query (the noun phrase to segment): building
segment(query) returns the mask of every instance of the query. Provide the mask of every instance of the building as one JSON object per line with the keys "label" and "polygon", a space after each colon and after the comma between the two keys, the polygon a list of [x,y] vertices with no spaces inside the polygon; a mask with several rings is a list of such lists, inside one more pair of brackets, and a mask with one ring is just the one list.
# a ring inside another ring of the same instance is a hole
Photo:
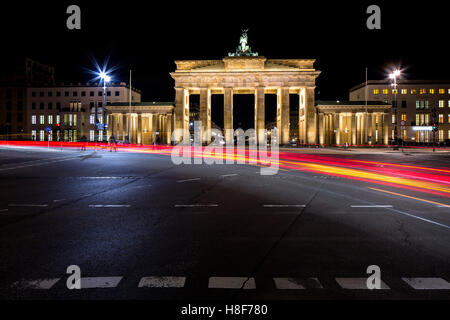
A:
{"label": "building", "polygon": [[0,84],[0,133],[1,139],[17,140],[26,138],[26,129],[28,125],[27,100],[26,88],[31,85],[50,85],[54,84],[55,78],[55,72],[54,68],[28,58],[18,58],[12,57],[2,61],[1,65]]}
{"label": "building", "polygon": [[[390,81],[377,80],[372,80],[367,82],[367,91],[365,82],[350,89],[350,101],[364,101],[366,92],[368,100],[382,102],[392,104],[395,99],[397,100],[397,113],[394,108],[390,108],[389,112],[390,124],[389,140],[394,139],[394,127],[397,119],[398,138],[402,139],[408,143],[431,143],[433,140],[433,132],[429,131],[432,124],[432,109],[436,107],[438,126],[438,130],[436,134],[436,141],[444,142],[450,138],[450,81],[432,80],[398,80],[397,91],[393,89]],[[404,126],[401,125],[404,120]]]}
{"label": "building", "polygon": [[[29,119],[26,131],[28,139],[42,141],[77,141],[83,138],[89,141],[101,141],[107,139],[106,132],[99,130],[97,135],[95,124],[95,111],[97,106],[98,118],[98,123],[104,124],[103,101],[103,87],[97,83],[77,84],[67,84],[44,86],[29,86],[26,90],[26,108]],[[106,103],[112,103],[129,102],[129,87],[125,82],[107,84],[106,93]],[[141,102],[141,92],[132,87],[132,102]],[[48,135],[45,130],[48,126],[51,130]]]}

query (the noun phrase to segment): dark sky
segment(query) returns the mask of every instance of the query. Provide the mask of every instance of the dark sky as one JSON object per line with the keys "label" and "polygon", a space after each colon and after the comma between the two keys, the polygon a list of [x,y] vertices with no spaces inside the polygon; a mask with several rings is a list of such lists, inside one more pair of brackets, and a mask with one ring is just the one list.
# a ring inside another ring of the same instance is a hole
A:
{"label": "dark sky", "polygon": [[[29,2],[15,1],[1,4],[0,19],[2,51],[31,57],[56,67],[57,81],[88,81],[91,77],[84,69],[94,67],[92,62],[94,58],[101,64],[109,56],[109,65],[119,68],[112,74],[115,80],[128,81],[128,71],[131,67],[134,71],[134,84],[144,92],[143,100],[173,100],[173,83],[168,73],[175,69],[174,59],[220,59],[236,48],[242,27],[249,28],[249,43],[253,50],[268,58],[316,58],[316,68],[323,72],[318,81],[318,100],[347,99],[349,88],[365,80],[365,67],[369,67],[369,79],[382,79],[390,66],[401,65],[408,79],[447,79],[450,69],[448,47],[450,32],[447,8],[443,6],[443,1],[428,1],[419,3],[410,1],[360,1],[356,2],[342,1],[325,2],[321,1],[210,1],[206,2],[186,1],[181,2],[169,1],[74,1],[37,1]],[[382,12],[382,31],[371,31],[366,28],[366,7],[371,4],[379,4]],[[79,4],[82,12],[82,31],[75,31],[66,29],[66,7],[71,4]]]}

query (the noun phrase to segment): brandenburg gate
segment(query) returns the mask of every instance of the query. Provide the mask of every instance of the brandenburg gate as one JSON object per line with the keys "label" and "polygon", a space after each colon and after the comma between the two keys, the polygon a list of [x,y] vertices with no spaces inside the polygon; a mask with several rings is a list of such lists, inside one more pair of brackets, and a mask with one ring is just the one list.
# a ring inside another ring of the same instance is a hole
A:
{"label": "brandenburg gate", "polygon": [[[297,94],[299,98],[299,140],[304,143],[311,144],[317,144],[316,113],[314,95],[315,81],[321,72],[314,69],[314,59],[268,59],[252,52],[247,43],[247,35],[245,30],[237,50],[221,60],[191,60],[175,61],[177,67],[176,71],[170,74],[175,81],[175,129],[183,129],[189,132],[189,96],[195,94],[200,95],[200,119],[202,123],[202,143],[209,143],[211,139],[211,94],[224,94],[224,119],[225,139],[232,142],[233,122],[233,95],[240,94],[253,94],[255,98],[254,112],[255,116],[254,125],[260,143],[264,139],[265,119],[265,94],[277,94],[277,111],[276,121],[278,132],[278,141],[282,144],[289,144],[290,113],[289,94]],[[181,142],[182,137],[179,133],[174,139]]]}

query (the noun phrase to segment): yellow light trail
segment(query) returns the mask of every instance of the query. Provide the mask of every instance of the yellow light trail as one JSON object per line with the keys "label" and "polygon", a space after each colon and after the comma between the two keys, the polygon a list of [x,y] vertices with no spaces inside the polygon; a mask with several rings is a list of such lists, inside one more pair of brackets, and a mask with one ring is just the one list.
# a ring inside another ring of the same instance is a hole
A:
{"label": "yellow light trail", "polygon": [[437,205],[446,207],[450,207],[450,205],[441,203],[416,197],[406,195],[389,191],[381,189],[371,187],[367,187],[372,190],[373,190],[390,194],[398,196],[412,199],[429,203]]}

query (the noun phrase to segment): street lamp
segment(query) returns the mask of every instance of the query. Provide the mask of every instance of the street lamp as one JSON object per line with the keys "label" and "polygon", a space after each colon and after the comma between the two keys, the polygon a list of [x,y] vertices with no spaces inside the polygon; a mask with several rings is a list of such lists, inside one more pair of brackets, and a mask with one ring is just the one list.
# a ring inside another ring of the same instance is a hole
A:
{"label": "street lamp", "polygon": [[[106,83],[111,81],[111,77],[105,72],[103,71],[99,73],[99,77],[103,80],[103,114],[102,119],[103,123],[102,138],[101,140],[103,141],[103,136],[105,128],[106,116]],[[95,117],[96,121],[95,122],[97,122],[98,117],[97,109],[96,107],[95,113]],[[98,135],[98,128],[97,123],[96,124],[96,129]]]}
{"label": "street lamp", "polygon": [[396,69],[391,73],[389,74],[389,78],[393,81],[391,85],[394,89],[394,102],[395,114],[394,133],[394,145],[397,144],[398,138],[398,122],[397,103],[397,92],[398,94],[397,85],[397,77],[401,76],[401,71],[397,69]]}

